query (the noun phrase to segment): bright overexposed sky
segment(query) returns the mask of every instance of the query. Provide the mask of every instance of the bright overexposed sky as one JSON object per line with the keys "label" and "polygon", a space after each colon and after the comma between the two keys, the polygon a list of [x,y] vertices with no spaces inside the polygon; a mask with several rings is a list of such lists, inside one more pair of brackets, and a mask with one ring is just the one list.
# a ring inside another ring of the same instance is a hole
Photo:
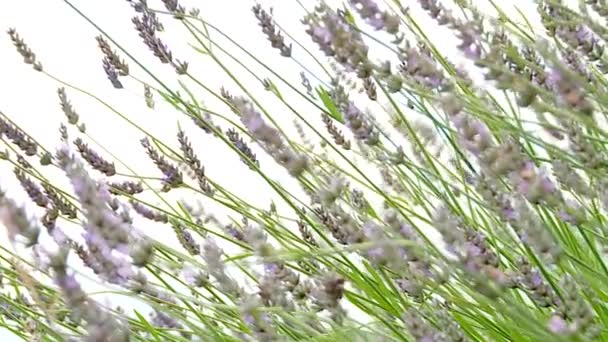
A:
{"label": "bright overexposed sky", "polygon": [[[178,120],[189,136],[210,177],[228,189],[262,208],[269,208],[272,197],[268,187],[252,172],[248,172],[237,156],[211,137],[191,125],[188,119],[178,114],[157,96],[155,110],[147,109],[143,96],[143,87],[135,81],[122,79],[125,89],[115,90],[106,78],[101,63],[102,55],[94,38],[100,33],[62,0],[5,0],[0,13],[0,110],[19,125],[50,151],[59,146],[59,124],[66,121],[56,93],[60,83],[22,63],[22,58],[15,50],[5,31],[15,27],[49,74],[95,95],[158,138],[177,149],[176,135]],[[277,50],[271,48],[251,11],[254,1],[240,0],[202,1],[202,0],[181,1],[186,8],[199,7],[202,17],[217,26],[298,87],[302,68],[290,60],[280,57]],[[145,154],[139,142],[144,135],[93,98],[66,87],[67,94],[92,138],[138,172],[147,176],[159,176],[158,172]],[[72,0],[73,4],[98,25],[117,42],[175,89],[179,89],[178,77],[170,66],[161,64],[146,48],[134,29],[131,19],[135,14],[126,0]],[[197,44],[183,27],[169,17],[160,16],[166,30],[160,35],[176,58],[190,62],[190,70],[204,83],[217,92],[222,85],[235,95],[243,94],[232,80],[206,56],[197,53],[188,44]],[[316,52],[316,56],[323,58],[306,34],[300,20],[305,13],[295,0],[259,0],[265,8],[273,7],[276,21],[290,34]],[[279,122],[289,125],[293,115],[249,75],[226,56],[222,59],[253,92]],[[26,195],[16,184],[11,168],[4,161],[0,166],[0,188],[9,190],[9,196],[24,202]],[[192,87],[193,93],[211,109],[219,111],[233,120],[239,121],[229,110],[199,87]],[[455,52],[455,39],[442,29],[429,31],[430,37],[450,54]],[[177,243],[172,230],[159,231],[137,226],[155,238],[173,244]],[[303,102],[299,109],[322,128],[317,109]],[[318,72],[310,58],[294,44],[294,56],[304,65]],[[148,75],[122,54],[127,60],[134,76],[156,86]],[[421,22],[429,24],[428,18],[415,1],[402,1],[409,4]],[[521,7],[524,13],[536,16],[533,1],[511,1]],[[262,68],[254,67],[255,72],[262,78],[273,76]],[[150,8],[164,9],[160,0],[148,0]],[[278,179],[289,184],[289,178],[283,170],[278,170]],[[60,172],[53,171],[54,179],[68,187]],[[205,208],[222,213],[222,209],[204,201]],[[84,138],[91,146],[105,156],[110,157],[92,141]],[[262,163],[269,165],[274,162],[257,151]],[[70,141],[80,135],[74,127],[70,127]],[[480,8],[489,8],[489,1],[474,1]],[[10,333],[0,333],[1,341],[12,341]],[[300,0],[309,10],[317,1]],[[128,169],[117,162],[118,172],[130,173]],[[510,2],[506,0],[505,10],[513,14]],[[244,56],[237,48],[230,48],[238,56]],[[148,225],[146,221],[136,220],[136,225]],[[314,88],[319,83],[309,75]],[[282,91],[286,87],[274,80]],[[295,135],[292,124],[287,130]],[[246,64],[256,65],[243,57]],[[327,1],[340,5],[342,1]],[[78,232],[65,232],[77,236]],[[34,167],[41,167],[34,161]]]}

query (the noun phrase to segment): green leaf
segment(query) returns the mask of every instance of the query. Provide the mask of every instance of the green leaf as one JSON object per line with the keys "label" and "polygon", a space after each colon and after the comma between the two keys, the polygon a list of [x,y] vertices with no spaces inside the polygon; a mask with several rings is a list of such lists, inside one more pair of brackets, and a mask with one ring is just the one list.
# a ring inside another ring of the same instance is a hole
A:
{"label": "green leaf", "polygon": [[160,342],[164,340],[161,337],[152,325],[145,319],[143,315],[141,315],[137,310],[133,310],[135,314],[142,323],[142,324],[146,331],[150,333],[155,339],[155,340]]}
{"label": "green leaf", "polygon": [[330,96],[328,92],[322,87],[318,87],[316,90],[317,94],[321,99],[325,107],[329,111],[329,116],[340,123],[344,124],[344,120],[342,115],[333,101]]}
{"label": "green leaf", "polygon": [[344,14],[344,18],[349,24],[354,26],[356,27],[355,17],[352,14],[346,5],[345,4],[343,8]]}
{"label": "green leaf", "polygon": [[279,99],[284,100],[281,94],[276,86],[271,80],[267,79],[265,81],[267,82],[268,90],[270,91],[278,97]]}

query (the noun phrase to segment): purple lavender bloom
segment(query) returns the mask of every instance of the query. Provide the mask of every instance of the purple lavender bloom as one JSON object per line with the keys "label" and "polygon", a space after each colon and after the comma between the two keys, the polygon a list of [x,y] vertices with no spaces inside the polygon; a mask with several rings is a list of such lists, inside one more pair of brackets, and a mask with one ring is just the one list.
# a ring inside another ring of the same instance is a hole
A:
{"label": "purple lavender bloom", "polygon": [[290,174],[296,177],[302,174],[308,167],[308,158],[303,154],[298,153],[287,144],[279,131],[265,122],[261,115],[248,100],[242,97],[234,97],[230,95],[223,89],[222,93],[227,102],[230,103],[234,111],[240,115],[241,121],[253,138],[260,146],[266,150],[268,154],[274,158],[276,162],[285,167]]}
{"label": "purple lavender bloom", "polygon": [[203,244],[202,249],[202,256],[207,265],[207,270],[211,276],[213,276],[219,284],[220,288],[226,293],[236,297],[241,297],[244,292],[238,283],[227,273],[226,266],[222,258],[224,253],[223,251],[212,238],[207,238]]}
{"label": "purple lavender bloom", "polygon": [[72,314],[86,322],[87,334],[82,341],[102,341],[125,342],[130,340],[130,331],[115,317],[110,313],[101,308],[95,301],[87,297],[86,293],[82,289],[80,285],[73,275],[67,273],[67,257],[68,249],[63,246],[58,253],[52,256],[50,265],[54,272],[54,280],[61,290],[68,308],[72,310]]}
{"label": "purple lavender bloom", "polygon": [[209,275],[205,273],[199,269],[191,266],[186,266],[182,271],[183,276],[188,284],[197,287],[203,287],[209,283]]}
{"label": "purple lavender bloom", "polygon": [[546,74],[545,84],[548,88],[554,90],[555,92],[559,83],[564,79],[560,70],[556,68],[550,68],[548,72]]}
{"label": "purple lavender bloom", "polygon": [[6,197],[4,193],[0,190],[0,221],[5,227],[10,240],[14,242],[17,235],[23,237],[26,247],[30,247],[36,245],[38,242],[40,231],[39,226],[32,220],[28,217],[24,208],[17,205],[13,200]]}
{"label": "purple lavender bloom", "polygon": [[54,227],[51,232],[51,235],[53,239],[58,245],[62,245],[66,244],[69,240],[69,239],[61,229],[57,227]]}
{"label": "purple lavender bloom", "polygon": [[124,284],[133,274],[131,262],[127,259],[128,253],[126,245],[118,246],[113,250],[102,237],[94,233],[86,232],[84,238],[89,250],[89,254],[92,263],[89,265],[93,270],[98,275],[111,283],[120,284]]}
{"label": "purple lavender bloom", "polygon": [[580,42],[585,42],[589,43],[593,41],[593,35],[592,33],[586,26],[582,25],[578,25],[576,30],[575,31],[575,35],[576,39]]}
{"label": "purple lavender bloom", "polygon": [[353,5],[363,19],[376,30],[386,29],[387,32],[394,34],[399,31],[400,18],[396,14],[391,14],[385,11],[381,11],[374,0],[349,0],[350,4]]}
{"label": "purple lavender bloom", "polygon": [[452,117],[452,120],[459,133],[461,142],[465,148],[475,155],[478,156],[487,149],[492,146],[491,134],[487,126],[480,121],[471,117],[464,113],[460,113]]}
{"label": "purple lavender bloom", "polygon": [[520,170],[516,171],[511,174],[511,178],[516,187],[517,191],[532,203],[536,203],[549,200],[555,193],[557,189],[556,185],[551,180],[543,170],[537,171],[533,162],[528,160],[523,165]]}
{"label": "purple lavender bloom", "polygon": [[113,163],[106,160],[97,153],[92,149],[84,142],[80,138],[74,139],[74,144],[83,159],[89,163],[93,169],[97,170],[109,177],[114,176],[116,173],[115,167]]}
{"label": "purple lavender bloom", "polygon": [[502,213],[507,220],[513,220],[517,218],[517,213],[513,207],[509,206],[504,208],[503,207]]}
{"label": "purple lavender bloom", "polygon": [[73,275],[67,275],[65,276],[56,278],[56,282],[58,286],[67,292],[75,292],[80,290],[80,286],[79,284]]}
{"label": "purple lavender bloom", "polygon": [[115,89],[122,89],[123,85],[122,84],[118,78],[118,74],[115,68],[106,57],[102,61],[104,71]]}
{"label": "purple lavender bloom", "polygon": [[332,38],[332,34],[327,28],[319,26],[313,26],[310,33],[313,37],[313,40],[321,45],[327,45],[331,42]]}
{"label": "purple lavender bloom", "polygon": [[566,335],[570,332],[568,323],[561,317],[558,315],[553,315],[549,320],[547,324],[547,328],[553,333],[561,335]]}
{"label": "purple lavender bloom", "polygon": [[552,262],[560,256],[561,252],[560,245],[556,243],[553,236],[535,212],[531,210],[529,206],[523,198],[517,198],[514,202],[514,206],[518,216],[513,220],[509,222],[514,229],[521,241],[527,244],[536,252],[546,260]]}
{"label": "purple lavender bloom", "polygon": [[163,177],[162,181],[163,185],[162,191],[167,192],[174,188],[180,187],[183,183],[183,176],[176,166],[168,162],[165,157],[158,152],[151,144],[147,137],[140,140],[141,145],[145,148],[147,153],[150,158],[155,164],[159,170],[163,173]]}
{"label": "purple lavender bloom", "polygon": [[130,240],[131,227],[107,205],[112,199],[106,184],[97,184],[88,174],[81,163],[72,156],[67,148],[57,152],[60,165],[66,173],[72,184],[75,192],[80,201],[87,220],[83,225],[85,231],[83,235],[89,251],[90,265],[99,276],[112,283],[121,284],[125,283],[132,274],[128,253],[128,244]]}
{"label": "purple lavender bloom", "polygon": [[179,19],[183,18],[183,16],[185,13],[185,8],[179,4],[178,0],[162,0],[167,10],[173,13],[175,18]]}
{"label": "purple lavender bloom", "polygon": [[557,96],[556,101],[558,105],[564,105],[575,109],[583,114],[591,116],[594,108],[590,101],[586,97],[585,88],[576,78],[572,77],[562,69],[561,65],[557,65],[550,68],[547,74],[547,78],[545,83],[548,89],[552,90]]}
{"label": "purple lavender bloom", "polygon": [[284,38],[281,33],[276,27],[272,15],[267,12],[257,3],[252,9],[263,31],[266,35],[271,44],[272,47],[280,50],[281,56],[286,57],[291,57],[292,46],[285,43]]}
{"label": "purple lavender bloom", "polygon": [[570,199],[566,199],[558,213],[558,216],[564,221],[574,225],[578,225],[582,223],[586,220],[585,214],[585,210],[576,202]]}
{"label": "purple lavender bloom", "polygon": [[267,273],[271,274],[275,274],[279,272],[281,268],[280,267],[277,263],[265,263],[264,266],[264,271]]}
{"label": "purple lavender bloom", "polygon": [[479,59],[481,56],[481,48],[479,44],[473,41],[470,41],[470,38],[467,36],[463,36],[467,39],[463,39],[463,42],[458,46],[464,53],[467,58],[475,60]]}
{"label": "purple lavender bloom", "polygon": [[408,224],[404,223],[405,224],[402,224],[400,230],[399,228],[399,233],[403,236],[407,238],[410,238],[415,236],[416,232],[410,224]]}
{"label": "purple lavender bloom", "polygon": [[356,139],[363,141],[368,145],[372,146],[377,144],[379,141],[379,134],[369,119],[366,118],[358,107],[351,101],[342,105],[341,108],[344,114],[344,119],[347,125],[353,133]]}
{"label": "purple lavender bloom", "polygon": [[48,198],[44,195],[40,187],[37,183],[33,181],[19,168],[15,166],[14,172],[22,187],[26,192],[32,201],[38,205],[39,207],[46,208],[49,203]]}
{"label": "purple lavender bloom", "polygon": [[256,156],[245,142],[234,129],[230,129],[226,131],[226,136],[232,143],[243,155],[240,160],[242,161],[252,169],[254,169],[253,165],[259,167],[259,162],[256,157]]}
{"label": "purple lavender bloom", "polygon": [[423,315],[417,310],[413,308],[409,308],[407,312],[403,314],[402,318],[410,334],[414,337],[415,341],[420,342],[436,342],[440,341],[439,332],[430,324],[425,320]]}
{"label": "purple lavender bloom", "polygon": [[371,72],[370,62],[368,59],[368,52],[369,48],[363,40],[360,32],[352,27],[344,18],[324,4],[316,8],[315,12],[307,16],[303,21],[309,27],[306,31],[311,37],[313,42],[317,43],[326,56],[332,57],[348,71],[357,71],[357,76],[364,79],[370,76]]}
{"label": "purple lavender bloom", "polygon": [[3,134],[28,156],[32,156],[36,155],[38,149],[38,145],[24,132],[20,128],[5,120],[0,117],[0,134]]}
{"label": "purple lavender bloom", "polygon": [[401,72],[411,77],[420,84],[432,90],[444,90],[449,82],[444,76],[440,68],[438,68],[437,63],[430,55],[413,47],[410,47],[404,50],[405,58],[401,65]]}
{"label": "purple lavender bloom", "polygon": [[42,65],[36,58],[36,54],[33,52],[19,35],[14,28],[10,28],[7,32],[11,39],[18,53],[20,53],[24,60],[24,63],[32,65],[36,71],[42,71],[43,69]]}

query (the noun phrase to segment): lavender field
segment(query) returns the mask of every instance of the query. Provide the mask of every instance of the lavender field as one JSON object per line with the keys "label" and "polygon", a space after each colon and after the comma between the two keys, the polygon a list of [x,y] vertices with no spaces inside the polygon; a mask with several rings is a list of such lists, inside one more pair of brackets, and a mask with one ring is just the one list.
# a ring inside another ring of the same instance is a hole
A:
{"label": "lavender field", "polygon": [[147,0],[8,0],[0,13],[0,94],[0,335],[3,341],[418,341],[608,341],[608,53],[608,3],[604,0],[547,0],[515,1],[473,0]]}

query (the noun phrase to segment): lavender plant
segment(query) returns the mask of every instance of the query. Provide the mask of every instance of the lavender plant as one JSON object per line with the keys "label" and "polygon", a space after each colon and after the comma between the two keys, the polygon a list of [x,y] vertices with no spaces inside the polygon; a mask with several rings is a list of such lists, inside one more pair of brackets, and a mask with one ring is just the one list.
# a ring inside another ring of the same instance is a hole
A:
{"label": "lavender plant", "polygon": [[[62,117],[56,146],[46,146],[19,125],[18,114],[0,112],[1,159],[15,183],[0,191],[0,217],[11,243],[0,248],[0,326],[26,341],[293,341],[608,341],[608,162],[606,25],[608,8],[604,1],[536,0],[537,12],[513,16],[494,2],[459,0],[400,0],[290,1],[301,20],[301,35],[284,29],[282,15],[261,3],[247,2],[251,18],[237,30],[257,32],[265,51],[248,49],[244,41],[214,23],[205,3],[199,11],[185,1],[124,0],[125,9],[132,12],[133,33],[152,58],[142,59],[69,0],[63,3],[98,32],[91,43],[100,49],[103,85],[179,122],[159,133],[148,129],[143,119],[59,76],[13,27],[6,30],[17,52],[39,77],[56,83]],[[78,108],[77,96],[103,105],[107,117],[113,116],[138,135],[126,143],[137,146],[142,155],[125,160],[86,130],[86,108]],[[182,30],[195,57],[188,62],[175,58],[186,51],[163,36],[169,29]],[[211,68],[222,74],[227,81],[197,73]],[[211,150],[231,166],[214,167]],[[445,37],[440,43],[427,34],[431,28]],[[170,141],[159,135],[170,129]],[[285,74],[274,66],[287,65]],[[251,193],[254,182],[262,191]]]}

